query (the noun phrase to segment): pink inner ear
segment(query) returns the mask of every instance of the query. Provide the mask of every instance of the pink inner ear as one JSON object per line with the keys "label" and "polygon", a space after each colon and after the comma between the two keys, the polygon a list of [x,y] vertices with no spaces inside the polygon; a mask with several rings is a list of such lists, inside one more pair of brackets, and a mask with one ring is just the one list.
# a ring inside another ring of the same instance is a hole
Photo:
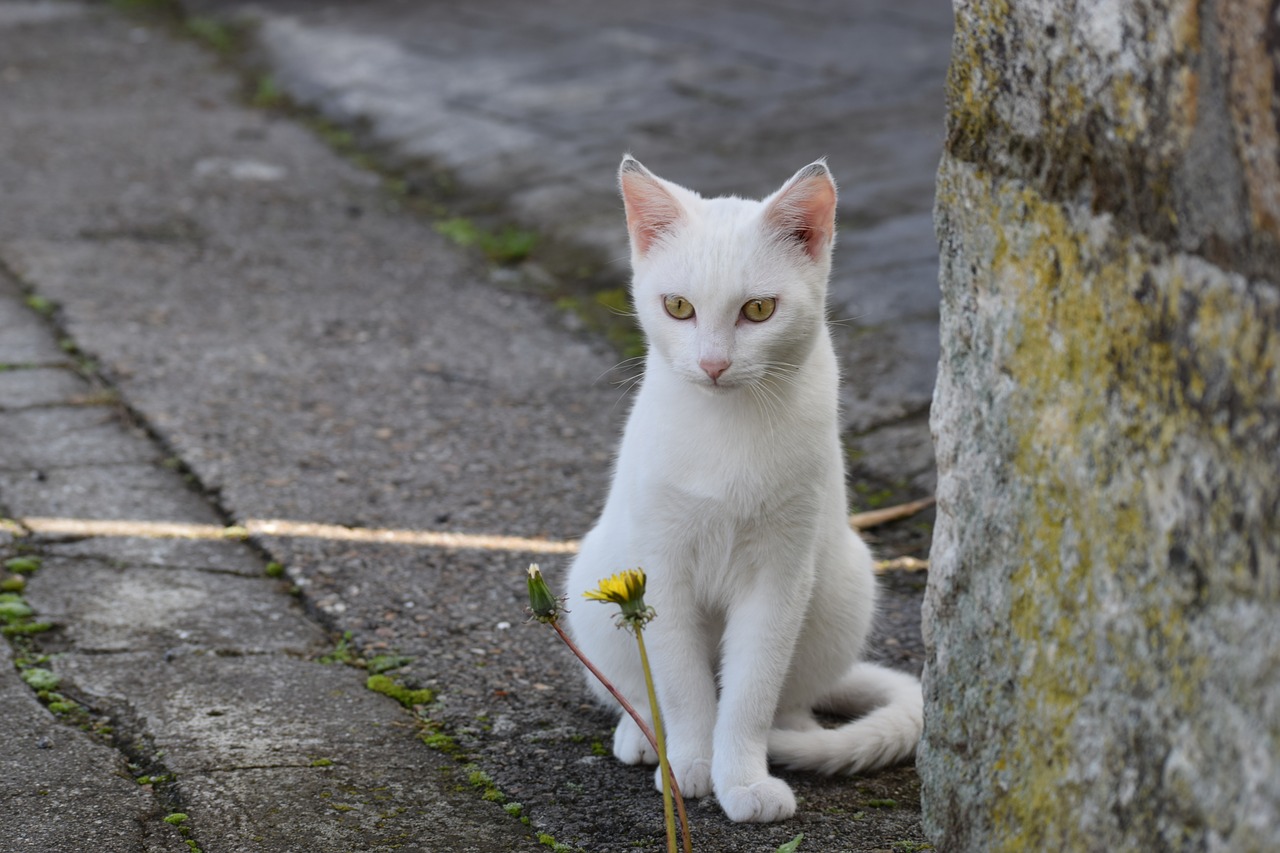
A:
{"label": "pink inner ear", "polygon": [[653,245],[662,235],[669,233],[682,216],[682,209],[678,201],[650,175],[629,171],[622,174],[621,185],[628,228],[635,251],[641,255],[647,254]]}
{"label": "pink inner ear", "polygon": [[805,169],[772,201],[766,214],[766,221],[783,239],[800,244],[812,259],[819,260],[829,248],[834,231],[836,204],[836,192],[834,184],[825,168],[817,164]]}

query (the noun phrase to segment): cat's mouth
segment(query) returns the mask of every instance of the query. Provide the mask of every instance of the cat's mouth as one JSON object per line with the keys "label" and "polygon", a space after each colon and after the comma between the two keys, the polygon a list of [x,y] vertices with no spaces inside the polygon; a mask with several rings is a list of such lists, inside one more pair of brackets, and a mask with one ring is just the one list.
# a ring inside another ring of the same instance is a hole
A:
{"label": "cat's mouth", "polygon": [[738,389],[740,385],[736,378],[728,378],[723,376],[716,378],[710,378],[704,374],[695,379],[695,384],[709,393],[716,394],[728,393]]}

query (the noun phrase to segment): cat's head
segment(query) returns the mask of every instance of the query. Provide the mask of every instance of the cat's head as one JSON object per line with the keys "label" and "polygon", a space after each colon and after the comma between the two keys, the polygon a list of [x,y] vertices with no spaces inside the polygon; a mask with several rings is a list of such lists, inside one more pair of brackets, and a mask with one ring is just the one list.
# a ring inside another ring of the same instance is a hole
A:
{"label": "cat's head", "polygon": [[728,391],[796,370],[808,355],[824,322],[826,293],[834,238],[836,187],[824,161],[816,162],[800,170],[775,193],[759,202],[732,197],[710,199],[656,176],[628,155],[622,162],[619,175],[631,245],[633,303],[651,350],[682,378],[713,391]]}

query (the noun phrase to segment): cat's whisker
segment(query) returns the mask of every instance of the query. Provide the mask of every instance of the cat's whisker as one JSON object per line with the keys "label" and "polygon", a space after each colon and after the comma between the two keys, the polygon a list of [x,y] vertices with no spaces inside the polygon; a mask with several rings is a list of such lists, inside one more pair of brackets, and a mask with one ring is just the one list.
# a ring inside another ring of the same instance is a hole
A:
{"label": "cat's whisker", "polygon": [[776,431],[776,423],[774,415],[774,411],[775,405],[773,399],[764,386],[752,386],[752,395],[763,415],[770,432]]}
{"label": "cat's whisker", "polygon": [[625,374],[620,375],[619,378],[610,380],[610,383],[616,387],[633,385],[640,380],[644,376],[646,371],[643,364],[633,365],[628,369],[638,369],[638,372],[629,375]]}
{"label": "cat's whisker", "polygon": [[864,312],[862,313],[839,319],[830,319],[826,321],[828,326],[846,326],[865,317],[869,316],[869,312]]}
{"label": "cat's whisker", "polygon": [[628,396],[643,379],[645,375],[645,371],[641,369],[641,372],[633,376],[626,378],[615,383],[621,390],[610,409],[611,415],[619,403]]}
{"label": "cat's whisker", "polygon": [[[598,375],[592,384],[599,383],[603,378],[609,374],[633,369],[637,366],[642,366],[647,357],[643,355],[623,359]],[[626,379],[621,380],[611,380],[613,384],[618,384]]]}
{"label": "cat's whisker", "polygon": [[770,375],[767,371],[758,382],[754,382],[747,386],[752,396],[765,416],[771,432],[775,430],[777,418],[784,406],[780,391],[772,384]]}
{"label": "cat's whisker", "polygon": [[785,362],[765,362],[761,365],[764,369],[763,379],[776,380],[793,385],[797,383],[800,369],[798,365]]}
{"label": "cat's whisker", "polygon": [[639,374],[620,380],[614,385],[624,389],[624,393],[629,392],[637,386],[645,376],[645,372],[641,371]]}

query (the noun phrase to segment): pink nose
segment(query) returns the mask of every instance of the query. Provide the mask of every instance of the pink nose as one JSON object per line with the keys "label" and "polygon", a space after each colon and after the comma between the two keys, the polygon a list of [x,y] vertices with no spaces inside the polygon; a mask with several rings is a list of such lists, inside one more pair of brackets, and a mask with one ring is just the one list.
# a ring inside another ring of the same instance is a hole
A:
{"label": "pink nose", "polygon": [[726,359],[703,359],[698,363],[701,368],[714,383],[730,366],[731,362]]}

